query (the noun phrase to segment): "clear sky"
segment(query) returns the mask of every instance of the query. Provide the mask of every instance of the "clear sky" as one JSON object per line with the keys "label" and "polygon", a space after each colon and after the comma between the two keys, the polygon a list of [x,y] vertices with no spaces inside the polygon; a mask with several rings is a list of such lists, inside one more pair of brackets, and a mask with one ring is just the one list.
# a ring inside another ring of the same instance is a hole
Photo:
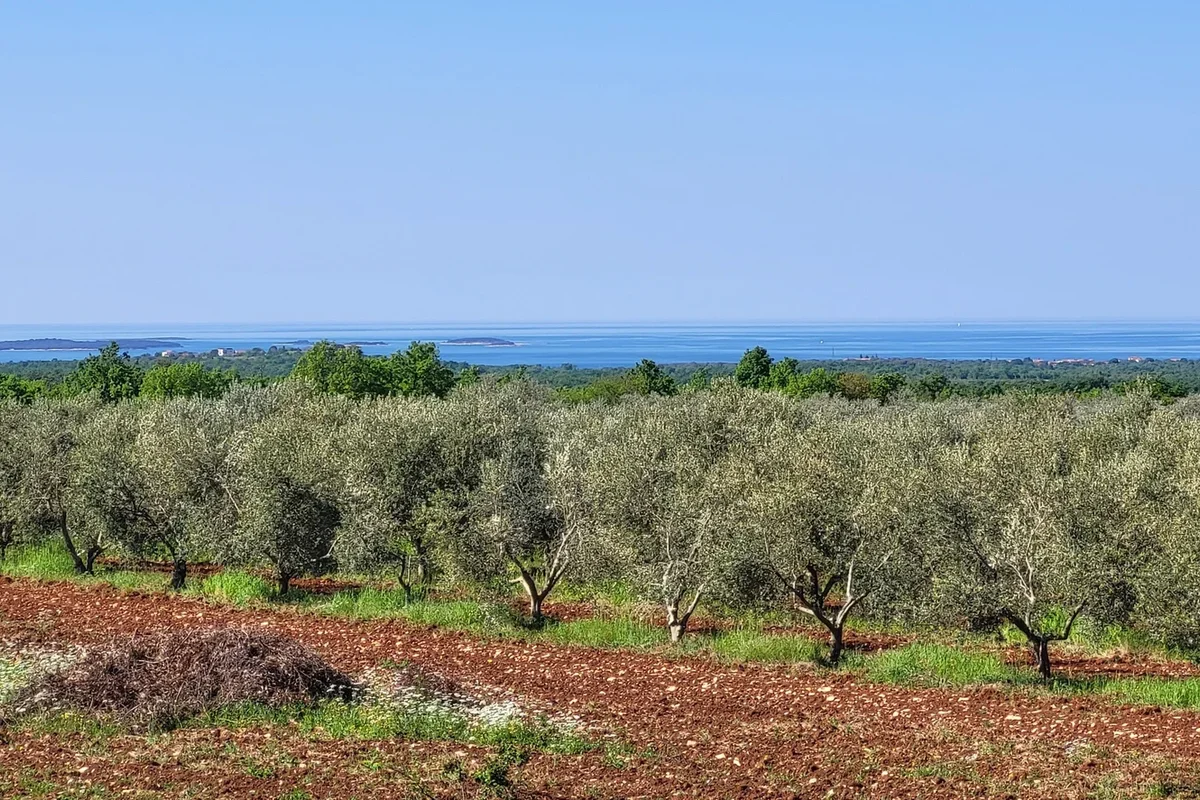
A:
{"label": "clear sky", "polygon": [[5,2],[0,13],[0,322],[363,321],[758,321],[1081,318],[1200,319],[1200,3],[1192,2],[644,2],[278,2],[105,2]]}

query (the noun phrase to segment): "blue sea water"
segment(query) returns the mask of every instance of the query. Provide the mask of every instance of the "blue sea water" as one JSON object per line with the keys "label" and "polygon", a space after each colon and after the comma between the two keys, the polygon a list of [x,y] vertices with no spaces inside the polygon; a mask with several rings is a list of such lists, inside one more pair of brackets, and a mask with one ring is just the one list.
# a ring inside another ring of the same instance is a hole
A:
{"label": "blue sea water", "polygon": [[[448,324],[428,325],[378,324],[300,324],[245,325],[227,324],[153,325],[0,325],[0,341],[54,337],[81,340],[124,338],[159,338],[178,342],[181,350],[203,352],[218,348],[244,349],[323,339],[341,342],[387,342],[362,348],[368,354],[388,354],[418,339],[438,342],[467,337],[494,337],[518,342],[516,347],[441,345],[443,358],[489,365],[520,364],[595,366],[628,366],[646,357],[661,362],[734,362],[750,347],[763,345],[776,357],[790,356],[798,358],[917,357],[945,359],[1080,358],[1103,360],[1136,356],[1147,358],[1200,358],[1200,323],[1076,322],[1042,322],[1034,323],[961,323],[622,324]],[[0,351],[0,362],[83,358],[88,351]],[[131,350],[134,355],[153,351]]]}

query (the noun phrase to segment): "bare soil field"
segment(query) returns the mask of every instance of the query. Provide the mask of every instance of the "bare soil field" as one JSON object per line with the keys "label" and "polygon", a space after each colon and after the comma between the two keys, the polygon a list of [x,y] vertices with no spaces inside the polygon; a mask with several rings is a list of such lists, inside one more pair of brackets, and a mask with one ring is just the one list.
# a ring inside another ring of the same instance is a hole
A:
{"label": "bare soil field", "polygon": [[[853,675],[802,667],[723,664],[708,658],[563,646],[523,641],[493,641],[397,621],[357,621],[284,609],[244,610],[155,593],[123,592],[106,587],[0,579],[0,640],[13,645],[93,645],[131,634],[181,628],[233,627],[267,629],[302,641],[351,676],[386,663],[409,662],[488,697],[511,698],[583,719],[591,736],[625,744],[620,759],[599,749],[579,755],[536,754],[515,772],[519,797],[1200,797],[1200,714],[993,688],[946,690],[870,684]],[[450,742],[363,741],[325,737],[278,724],[236,730],[186,728],[155,735],[48,732],[13,725],[0,728],[0,775],[9,776],[10,796],[179,797],[460,797],[476,790],[446,778],[450,763],[479,764],[487,749]],[[1063,664],[1074,672],[1140,674],[1135,663],[1077,658]]]}

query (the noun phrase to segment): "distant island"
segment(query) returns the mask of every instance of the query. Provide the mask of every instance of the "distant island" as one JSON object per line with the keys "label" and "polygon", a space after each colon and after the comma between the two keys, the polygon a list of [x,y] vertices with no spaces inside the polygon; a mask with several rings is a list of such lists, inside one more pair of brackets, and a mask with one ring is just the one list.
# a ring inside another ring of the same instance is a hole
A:
{"label": "distant island", "polygon": [[353,341],[348,343],[349,345],[356,346],[385,346],[389,344],[389,342],[381,341]]}
{"label": "distant island", "polygon": [[155,339],[129,339],[75,340],[56,338],[0,341],[0,351],[23,351],[27,350],[54,351],[99,350],[115,341],[121,349],[165,349],[182,347],[180,343],[175,341]]}
{"label": "distant island", "polygon": [[441,344],[456,346],[477,346],[504,347],[519,346],[518,343],[508,340],[491,337],[469,337],[446,340]]}

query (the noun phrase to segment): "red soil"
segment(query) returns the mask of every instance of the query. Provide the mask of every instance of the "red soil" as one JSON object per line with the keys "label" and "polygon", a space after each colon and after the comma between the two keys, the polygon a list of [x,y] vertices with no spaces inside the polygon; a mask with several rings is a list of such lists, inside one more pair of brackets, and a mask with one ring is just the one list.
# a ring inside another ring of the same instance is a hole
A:
{"label": "red soil", "polygon": [[[583,718],[598,735],[613,735],[645,752],[623,766],[606,763],[599,752],[577,757],[538,756],[520,772],[524,796],[859,797],[1085,797],[1102,786],[1138,792],[1157,781],[1178,791],[1200,787],[1200,713],[1118,706],[1096,699],[1050,697],[988,689],[928,690],[868,684],[854,677],[801,668],[721,664],[711,660],[511,641],[494,641],[392,621],[361,622],[282,610],[240,610],[183,598],[76,585],[0,581],[0,640],[90,644],[139,631],[196,626],[261,626],[298,638],[350,673],[387,661],[409,661],[487,695],[512,695]],[[106,748],[87,750],[80,742],[0,729],[0,765],[66,776],[90,759],[120,784],[144,789],[154,783],[207,788],[207,796],[279,796],[283,790],[272,780],[253,781],[223,760],[212,762],[203,776],[188,757],[158,763],[150,745],[115,740]],[[340,797],[372,791],[370,778],[332,766],[376,749],[419,769],[456,750],[477,759],[479,751],[443,744],[312,742],[284,732],[278,746],[321,751],[306,768],[288,767],[291,784],[302,774],[313,797]],[[223,734],[189,731],[173,734],[168,743]]]}

